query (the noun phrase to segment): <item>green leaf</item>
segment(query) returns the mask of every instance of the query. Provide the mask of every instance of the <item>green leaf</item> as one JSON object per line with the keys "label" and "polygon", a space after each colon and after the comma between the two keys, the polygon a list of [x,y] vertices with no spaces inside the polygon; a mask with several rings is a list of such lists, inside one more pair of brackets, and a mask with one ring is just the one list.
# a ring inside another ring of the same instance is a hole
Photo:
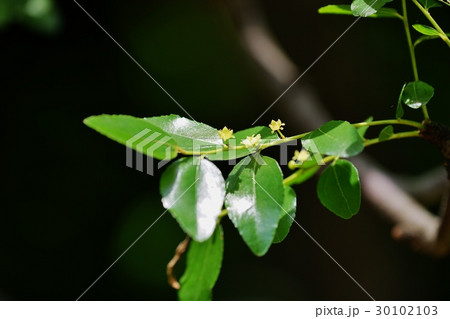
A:
{"label": "green leaf", "polygon": [[[346,15],[350,15],[354,16],[350,5],[328,5],[319,9],[318,12],[321,14],[327,14]],[[395,9],[389,8],[381,8],[375,13],[369,16],[371,18],[401,18],[400,14]]]}
{"label": "green leaf", "polygon": [[292,188],[288,186],[284,186],[284,198],[282,206],[282,212],[274,238],[272,243],[280,243],[285,239],[289,232],[291,226],[294,220],[296,214],[297,204],[296,193]]}
{"label": "green leaf", "polygon": [[127,115],[101,115],[97,116],[92,116],[84,120],[85,124],[108,137],[118,142],[149,156],[159,159],[170,159],[176,157],[177,153],[182,150],[187,151],[206,151],[221,150],[224,146],[222,140],[219,136],[217,130],[205,124],[193,121],[177,115],[172,115],[147,118],[138,118]]}
{"label": "green leaf", "polygon": [[225,194],[225,182],[220,171],[214,164],[207,160],[199,157],[182,158],[171,164],[162,175],[160,185],[163,206],[168,209],[186,233],[197,241],[201,242],[209,238],[212,234],[216,225],[217,219],[221,212]]}
{"label": "green leaf", "polygon": [[179,300],[184,301],[204,301],[212,299],[211,292],[218,278],[220,272],[223,256],[224,244],[222,227],[218,225],[213,235],[206,241],[200,243],[195,241],[191,241],[187,256],[187,263],[186,270],[180,280],[181,287],[178,293]]}
{"label": "green leaf", "polygon": [[145,121],[149,122],[159,128],[168,135],[172,137],[179,147],[188,151],[197,150],[208,151],[223,148],[223,143],[221,138],[219,137],[218,130],[208,125],[190,120],[186,118],[175,115],[170,115],[166,116],[144,118]]}
{"label": "green leaf", "polygon": [[402,118],[404,114],[404,110],[402,104],[402,98],[404,90],[407,84],[408,83],[405,83],[402,88],[399,96],[396,111],[396,118],[398,119]]}
{"label": "green leaf", "polygon": [[447,5],[448,6],[450,6],[450,1],[448,0],[439,0],[439,2],[440,2]]}
{"label": "green leaf", "polygon": [[354,0],[351,5],[351,9],[354,16],[368,17],[376,13],[386,4],[392,1],[393,0]]}
{"label": "green leaf", "polygon": [[[357,130],[359,134],[362,137],[360,138],[364,138],[365,135],[369,127],[370,126],[364,126],[357,128]],[[369,123],[373,121],[373,117],[371,116],[364,121],[364,122]]]}
{"label": "green leaf", "polygon": [[319,179],[317,190],[318,197],[323,205],[338,216],[344,219],[348,219],[359,212],[361,197],[361,192],[358,171],[350,161],[340,159],[335,162],[325,169]]}
{"label": "green leaf", "polygon": [[364,143],[362,138],[356,129],[349,122],[343,121],[330,121],[321,126],[321,127],[305,136],[302,140],[302,144],[304,148],[313,153],[317,153],[337,156],[342,157],[350,157],[361,153],[364,148]]}
{"label": "green leaf", "polygon": [[434,88],[430,85],[424,82],[420,81],[411,82],[407,83],[402,95],[402,101],[408,106],[413,109],[417,109],[425,105],[430,101],[434,94]]}
{"label": "green leaf", "polygon": [[428,10],[435,7],[442,7],[442,4],[440,3],[436,0],[419,0],[420,3],[424,6],[426,10]]}
{"label": "green leaf", "polygon": [[91,116],[83,121],[89,127],[113,140],[149,156],[159,159],[171,159],[177,156],[175,149],[178,145],[171,137],[162,130],[149,122],[143,119],[125,115],[101,115],[97,116]]}
{"label": "green leaf", "polygon": [[381,130],[380,134],[379,134],[378,138],[380,142],[388,140],[394,133],[394,129],[392,125],[389,125],[387,126]]}
{"label": "green leaf", "polygon": [[[269,142],[273,140],[278,140],[279,138],[276,132],[272,133],[270,128],[261,126],[257,126],[234,133],[235,138],[230,139],[229,142],[230,148],[240,146],[242,146],[241,142],[247,138],[248,136],[260,134],[261,136],[261,143]],[[250,149],[244,149],[234,150],[232,149],[221,152],[216,153],[207,155],[208,158],[213,161],[218,160],[231,160],[244,157],[248,155],[252,152]]]}
{"label": "green leaf", "polygon": [[431,36],[439,36],[439,31],[438,31],[432,27],[424,25],[418,24],[411,25],[415,30],[424,35]]}
{"label": "green leaf", "polygon": [[225,207],[227,208],[229,217],[239,232],[245,242],[255,255],[260,256],[264,255],[270,247],[274,237],[282,211],[281,207],[284,197],[283,178],[279,165],[274,159],[256,154],[242,159],[232,170],[227,180],[227,193],[225,199]]}
{"label": "green leaf", "polygon": [[[441,37],[440,35],[424,36],[426,35],[419,37],[414,43],[414,47],[418,46],[421,43],[425,41],[439,39],[441,39]],[[450,37],[450,33],[446,33],[447,36]]]}

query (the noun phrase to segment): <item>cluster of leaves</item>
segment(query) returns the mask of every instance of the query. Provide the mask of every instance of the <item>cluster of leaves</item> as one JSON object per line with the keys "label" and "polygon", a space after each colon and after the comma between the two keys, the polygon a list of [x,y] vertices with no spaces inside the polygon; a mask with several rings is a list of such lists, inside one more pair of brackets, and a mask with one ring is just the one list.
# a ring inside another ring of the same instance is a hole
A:
{"label": "cluster of leaves", "polygon": [[61,19],[55,4],[52,0],[0,0],[0,29],[11,23],[20,23],[36,31],[47,33],[52,33],[58,30],[61,23]]}
{"label": "cluster of leaves", "polygon": [[[386,7],[384,6],[394,0],[355,0],[349,5],[328,5],[319,9],[319,13],[324,14],[350,15],[359,17],[382,18],[395,18],[403,20],[404,16],[395,9]],[[422,35],[414,42],[414,47],[427,40],[442,39],[445,41],[444,37],[449,37],[450,33],[445,33],[441,30],[433,26],[418,24],[411,25],[416,31]],[[431,9],[446,6],[444,5],[450,6],[450,3],[445,0],[418,0],[418,4],[427,12]]]}
{"label": "cluster of leaves", "polygon": [[[358,212],[360,204],[360,184],[357,170],[350,162],[340,158],[355,156],[364,149],[364,141],[360,131],[346,121],[331,121],[303,137],[302,141],[307,157],[294,160],[296,167],[304,171],[287,184],[283,179],[283,174],[276,160],[260,154],[262,146],[282,139],[268,127],[255,127],[234,133],[233,137],[224,142],[217,129],[176,115],[162,116],[142,119],[124,115],[101,115],[87,118],[84,123],[112,139],[158,159],[173,159],[179,154],[193,153],[200,156],[183,157],[170,164],[161,177],[160,188],[163,206],[168,209],[180,226],[194,241],[190,248],[186,273],[181,280],[182,286],[179,295],[181,299],[205,298],[210,295],[210,291],[220,268],[223,246],[222,231],[218,225],[222,217],[227,215],[236,227],[244,241],[255,255],[262,256],[267,252],[271,244],[281,242],[287,235],[295,217],[297,201],[295,193],[290,185],[302,183],[324,163],[322,156],[331,156],[333,162],[321,175],[317,189],[318,196],[323,205],[340,217],[347,219]],[[221,160],[232,160],[242,158],[234,167],[226,180],[212,161]],[[258,144],[253,147],[247,145],[232,147],[255,135],[262,136]],[[197,268],[207,274],[203,285],[198,278]],[[145,137],[140,132],[146,132]]]}
{"label": "cluster of leaves", "polygon": [[[418,136],[422,124],[402,119],[404,115],[403,104],[413,109],[423,108],[425,119],[429,120],[426,106],[435,93],[433,87],[419,79],[416,72],[415,81],[406,83],[402,88],[398,101],[395,120],[373,121],[372,117],[362,123],[352,124],[345,121],[330,121],[314,131],[286,138],[281,132],[284,124],[280,120],[274,121],[267,127],[252,127],[235,133],[226,127],[220,131],[210,126],[175,115],[146,118],[138,118],[126,115],[103,115],[86,118],[85,124],[112,139],[150,157],[160,160],[174,160],[162,174],[160,185],[163,205],[177,221],[182,229],[193,239],[189,247],[186,270],[180,281],[179,299],[184,300],[211,300],[212,289],[220,273],[224,248],[223,231],[220,223],[223,217],[228,216],[251,251],[258,256],[264,255],[272,244],[282,242],[288,234],[297,212],[297,197],[291,186],[303,183],[317,173],[322,165],[330,164],[321,172],[317,186],[317,195],[323,205],[339,217],[348,219],[358,213],[361,200],[361,190],[358,172],[355,166],[345,159],[360,154],[366,146],[397,138]],[[341,14],[377,18],[400,18],[407,28],[410,51],[414,50],[409,34],[406,9],[400,14],[394,9],[385,7],[391,0],[355,0],[349,5],[331,5],[321,8],[319,12],[325,14]],[[261,154],[264,149],[290,141],[301,139],[302,151],[297,151],[288,166],[294,173],[285,178],[276,160]],[[426,40],[440,38],[447,42],[448,37],[428,14],[428,10],[447,2],[439,0],[412,0],[436,26],[412,25],[423,36],[416,41],[416,45]],[[213,161],[233,161],[240,159],[226,179]],[[384,125],[377,138],[367,140],[365,133],[370,125]],[[395,133],[392,124],[409,125],[415,127],[416,131]],[[413,68],[416,62],[412,53]],[[186,156],[176,159],[181,154]]]}

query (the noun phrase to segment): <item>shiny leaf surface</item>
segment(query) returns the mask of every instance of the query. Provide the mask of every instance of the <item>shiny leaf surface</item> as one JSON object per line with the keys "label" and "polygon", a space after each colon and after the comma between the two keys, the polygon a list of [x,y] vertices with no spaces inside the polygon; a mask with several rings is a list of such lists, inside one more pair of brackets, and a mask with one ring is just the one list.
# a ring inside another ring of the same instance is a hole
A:
{"label": "shiny leaf surface", "polygon": [[430,101],[434,94],[434,88],[430,85],[422,81],[416,81],[414,82],[409,82],[406,86],[404,90],[402,95],[402,99],[405,104],[411,108],[416,109],[421,108],[419,107],[426,105]]}
{"label": "shiny leaf surface", "polygon": [[225,194],[225,182],[219,169],[212,163],[207,160],[196,157],[189,157],[180,159],[170,165],[163,174],[160,183],[160,188],[163,206],[169,211],[178,222],[183,230],[189,235],[197,241],[201,242],[209,238],[212,234],[216,226],[217,218],[221,212]]}
{"label": "shiny leaf surface", "polygon": [[240,161],[233,169],[227,180],[227,191],[225,202],[229,217],[246,243],[255,255],[260,256],[264,255],[269,248],[273,240],[278,224],[282,212],[281,207],[284,197],[283,178],[279,165],[274,159],[256,154],[253,156],[249,156]]}
{"label": "shiny leaf surface", "polygon": [[385,5],[394,0],[354,0],[351,5],[351,9],[354,16],[368,17],[376,13]]}
{"label": "shiny leaf surface", "polygon": [[[318,12],[321,14],[328,14],[345,15],[349,15],[354,16],[354,13],[353,13],[350,5],[328,5],[319,9]],[[396,9],[389,8],[381,8],[375,13],[367,17],[374,18],[399,18],[400,16]]]}
{"label": "shiny leaf surface", "polygon": [[218,130],[205,124],[193,121],[189,119],[175,115],[167,115],[158,117],[144,118],[144,120],[154,125],[173,138],[174,140],[182,149],[190,151],[195,150],[210,151],[208,150],[223,149],[223,143],[218,134]]}
{"label": "shiny leaf surface", "polygon": [[349,123],[345,121],[330,121],[321,126],[320,128],[310,133],[302,139],[302,144],[304,148],[313,153],[317,153],[337,156],[342,157],[350,157],[361,153],[364,148],[363,139],[355,128]]}

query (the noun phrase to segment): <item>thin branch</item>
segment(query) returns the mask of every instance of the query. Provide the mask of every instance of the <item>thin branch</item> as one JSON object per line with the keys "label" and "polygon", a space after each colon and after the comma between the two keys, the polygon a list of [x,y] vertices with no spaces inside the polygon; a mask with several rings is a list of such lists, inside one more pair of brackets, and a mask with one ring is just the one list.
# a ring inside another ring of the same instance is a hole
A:
{"label": "thin branch", "polygon": [[[391,177],[366,156],[359,156],[354,161],[360,172],[363,195],[377,208],[379,212],[393,223],[392,235],[395,239],[407,241],[414,249],[433,256],[442,256],[448,253],[443,244],[450,245],[450,232],[447,228],[439,225],[447,225],[447,223],[441,224],[441,219],[431,213],[403,190],[399,186]],[[241,37],[243,45],[263,75],[266,85],[275,94],[279,94],[295,80],[300,72],[293,62],[286,55],[274,39],[266,25],[257,2],[250,0],[227,0],[226,2],[234,19]],[[306,130],[313,130],[332,118],[310,88],[297,83],[281,101],[290,118],[296,121],[296,127],[302,127]],[[450,220],[450,214],[447,214],[442,220]]]}
{"label": "thin branch", "polygon": [[169,262],[167,265],[166,274],[167,272],[168,281],[169,285],[173,288],[177,290],[179,290],[181,286],[180,285],[174,274],[174,268],[183,254],[186,250],[188,246],[190,239],[189,235],[183,241],[179,243],[175,251],[175,253],[173,257]]}

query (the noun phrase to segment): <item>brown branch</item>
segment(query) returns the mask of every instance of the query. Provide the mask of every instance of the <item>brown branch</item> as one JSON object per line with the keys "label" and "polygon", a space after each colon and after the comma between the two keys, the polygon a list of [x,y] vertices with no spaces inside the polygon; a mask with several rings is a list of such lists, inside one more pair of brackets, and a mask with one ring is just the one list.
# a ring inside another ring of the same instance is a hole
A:
{"label": "brown branch", "polygon": [[[360,172],[363,195],[377,208],[379,212],[393,223],[392,236],[396,239],[406,241],[415,249],[424,253],[435,256],[442,256],[447,254],[450,243],[450,229],[446,229],[450,221],[450,214],[446,214],[442,219],[432,214],[403,190],[399,186],[391,177],[366,156],[359,156],[354,161]],[[237,26],[244,47],[255,62],[262,74],[268,88],[277,96],[293,83],[300,73],[298,69],[282,50],[266,26],[263,16],[256,2],[252,0],[229,0],[225,1],[228,6]],[[301,126],[306,130],[313,130],[332,118],[311,90],[303,84],[296,83],[283,98],[279,103],[284,105],[289,117],[297,121],[296,125]]]}
{"label": "brown branch", "polygon": [[393,178],[398,185],[411,196],[424,205],[429,206],[437,204],[445,193],[447,181],[444,167],[440,166],[421,174],[412,176],[410,175],[402,175],[390,174],[391,178]]}
{"label": "brown branch", "polygon": [[183,241],[179,243],[175,251],[175,253],[173,257],[169,262],[167,265],[166,271],[168,279],[168,282],[171,287],[177,290],[179,290],[181,286],[180,285],[174,274],[174,268],[181,257],[186,250],[188,246],[190,239],[189,235]]}

